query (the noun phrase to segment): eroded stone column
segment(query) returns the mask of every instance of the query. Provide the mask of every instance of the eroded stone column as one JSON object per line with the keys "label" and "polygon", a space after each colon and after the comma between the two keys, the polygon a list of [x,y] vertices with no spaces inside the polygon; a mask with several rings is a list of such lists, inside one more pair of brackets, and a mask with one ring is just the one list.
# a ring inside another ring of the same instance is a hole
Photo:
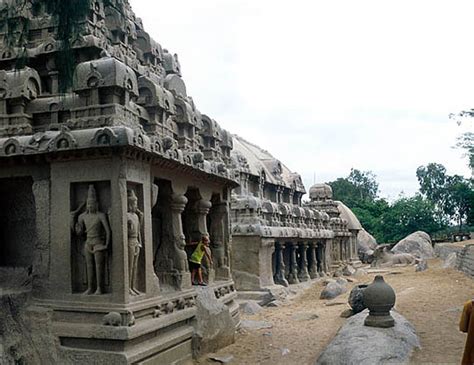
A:
{"label": "eroded stone column", "polygon": [[230,279],[230,269],[228,265],[228,260],[226,255],[225,238],[225,218],[228,213],[228,207],[226,203],[220,203],[212,208],[211,213],[211,218],[209,230],[210,230],[211,247],[215,268],[215,274],[218,279]]}
{"label": "eroded stone column", "polygon": [[284,285],[282,286],[288,287],[289,284],[285,277],[285,271],[284,254],[283,256],[284,248],[284,244],[280,242],[276,242],[275,245],[275,255],[276,259],[274,280],[275,284]]}
{"label": "eroded stone column", "polygon": [[288,280],[289,284],[296,284],[300,282],[298,278],[298,268],[296,252],[298,245],[296,242],[290,242],[286,244],[289,246],[290,254],[290,260]]}
{"label": "eroded stone column", "polygon": [[170,204],[172,228],[172,245],[171,249],[173,265],[173,271],[171,274],[173,277],[175,286],[181,289],[186,288],[191,286],[190,276],[186,253],[184,249],[185,247],[185,236],[183,232],[182,221],[181,215],[184,210],[188,200],[184,195],[174,193],[171,197],[171,204]]}
{"label": "eroded stone column", "polygon": [[308,270],[308,265],[307,254],[308,244],[303,242],[298,245],[300,254],[300,260],[299,264],[298,277],[300,281],[307,281],[311,278],[310,277]]}
{"label": "eroded stone column", "polygon": [[311,279],[314,279],[318,277],[318,268],[317,251],[318,247],[316,243],[317,242],[310,242],[308,251],[309,255],[308,259],[309,259],[310,264],[309,265],[309,274]]}

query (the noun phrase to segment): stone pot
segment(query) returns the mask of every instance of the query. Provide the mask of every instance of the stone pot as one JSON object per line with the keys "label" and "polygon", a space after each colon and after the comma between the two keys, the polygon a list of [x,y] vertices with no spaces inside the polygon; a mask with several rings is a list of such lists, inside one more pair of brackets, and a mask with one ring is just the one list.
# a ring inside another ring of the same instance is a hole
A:
{"label": "stone pot", "polygon": [[363,302],[370,312],[366,318],[364,323],[366,326],[387,328],[395,326],[395,322],[393,318],[390,314],[390,311],[395,304],[396,298],[395,292],[392,287],[385,282],[383,276],[377,275],[372,283],[363,291]]}
{"label": "stone pot", "polygon": [[354,287],[351,291],[349,296],[348,303],[352,309],[354,315],[355,314],[362,312],[367,307],[364,305],[363,298],[363,293],[368,286],[367,284],[362,284]]}

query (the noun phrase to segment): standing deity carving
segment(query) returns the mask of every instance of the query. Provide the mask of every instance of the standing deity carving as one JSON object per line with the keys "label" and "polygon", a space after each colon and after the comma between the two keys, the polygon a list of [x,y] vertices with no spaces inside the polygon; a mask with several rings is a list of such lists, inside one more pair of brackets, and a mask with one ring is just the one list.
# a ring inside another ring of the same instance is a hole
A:
{"label": "standing deity carving", "polygon": [[130,295],[139,295],[140,293],[136,287],[138,265],[138,261],[142,244],[141,230],[143,218],[143,213],[138,208],[138,199],[134,190],[130,189],[127,193],[128,208],[127,217],[127,227],[128,249],[129,284]]}
{"label": "standing deity carving", "polygon": [[90,185],[88,191],[85,207],[86,211],[79,215],[76,222],[75,218],[78,212],[84,208],[84,203],[77,211],[73,212],[73,218],[75,222],[74,227],[75,233],[80,237],[85,238],[83,253],[86,261],[87,277],[87,289],[83,294],[88,295],[94,294],[98,296],[105,293],[104,284],[105,276],[106,254],[110,245],[111,237],[111,230],[106,215],[98,210],[98,203],[96,190],[93,185]]}

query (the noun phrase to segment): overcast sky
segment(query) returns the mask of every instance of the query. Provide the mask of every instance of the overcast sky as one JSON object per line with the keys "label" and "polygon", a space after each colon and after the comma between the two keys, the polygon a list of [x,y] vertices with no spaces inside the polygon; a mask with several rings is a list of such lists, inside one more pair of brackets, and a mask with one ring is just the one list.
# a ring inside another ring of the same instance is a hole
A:
{"label": "overcast sky", "polygon": [[214,118],[225,128],[266,149],[291,169],[301,174],[307,188],[315,181],[324,182],[348,175],[351,167],[375,172],[380,184],[381,195],[393,199],[401,193],[412,195],[418,188],[415,172],[418,166],[432,162],[443,163],[451,174],[471,175],[461,151],[452,148],[458,135],[467,130],[474,131],[474,122],[468,121],[459,126],[447,117],[450,113],[474,107],[474,1],[470,0],[295,0],[291,1],[275,0],[130,0],[135,13],[143,19],[146,31],[165,48],[179,55],[185,82],[200,111]]}

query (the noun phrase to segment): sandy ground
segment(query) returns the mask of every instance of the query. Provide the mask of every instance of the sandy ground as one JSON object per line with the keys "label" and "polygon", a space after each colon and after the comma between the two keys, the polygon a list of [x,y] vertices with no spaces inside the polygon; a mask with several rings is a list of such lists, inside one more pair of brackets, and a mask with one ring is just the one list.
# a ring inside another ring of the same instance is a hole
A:
{"label": "sandy ground", "polygon": [[[242,315],[242,319],[268,322],[272,324],[272,329],[250,330],[241,330],[234,344],[219,351],[217,355],[232,355],[235,359],[230,363],[243,365],[258,364],[314,364],[317,358],[334,336],[345,320],[339,316],[347,306],[348,292],[332,301],[320,300],[319,296],[323,287],[320,281],[295,300],[280,308],[268,308],[254,316]],[[474,296],[474,281],[463,274],[451,269],[442,269],[440,260],[430,260],[427,272],[415,273],[414,267],[394,268],[383,274],[387,282],[394,287],[397,293],[396,309],[416,326],[421,341],[422,349],[415,352],[412,357],[411,364],[460,364],[465,339],[465,335],[458,331],[458,323],[463,303]],[[375,273],[357,279],[358,283],[372,282]],[[215,363],[206,356],[195,362],[200,365]],[[317,314],[319,318],[313,319],[304,318],[311,314]]]}

